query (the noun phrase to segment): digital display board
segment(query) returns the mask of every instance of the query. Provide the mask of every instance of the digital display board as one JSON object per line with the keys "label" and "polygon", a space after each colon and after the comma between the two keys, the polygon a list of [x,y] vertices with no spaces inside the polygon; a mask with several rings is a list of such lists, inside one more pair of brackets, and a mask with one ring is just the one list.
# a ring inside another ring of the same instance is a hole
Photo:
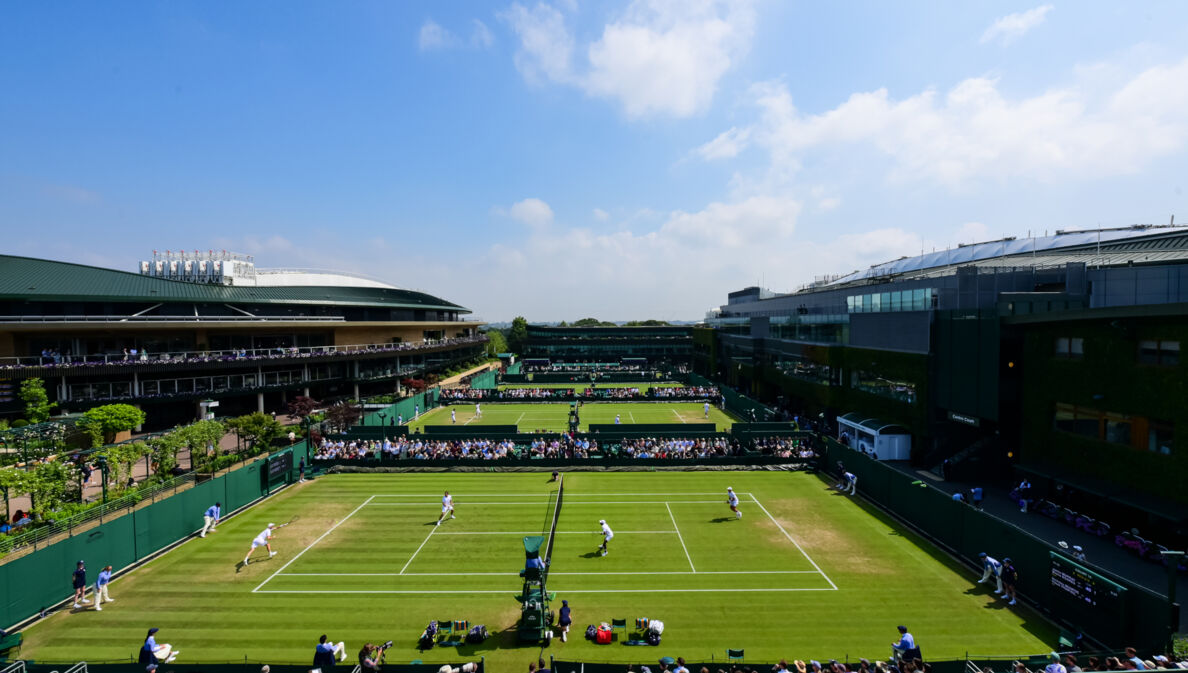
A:
{"label": "digital display board", "polygon": [[268,459],[268,464],[267,477],[270,484],[284,480],[291,471],[293,464],[292,451],[286,451],[283,453],[272,456]]}
{"label": "digital display board", "polygon": [[1050,570],[1049,593],[1053,611],[1091,633],[1118,633],[1124,621],[1127,589],[1103,576],[1055,552],[1050,552]]}

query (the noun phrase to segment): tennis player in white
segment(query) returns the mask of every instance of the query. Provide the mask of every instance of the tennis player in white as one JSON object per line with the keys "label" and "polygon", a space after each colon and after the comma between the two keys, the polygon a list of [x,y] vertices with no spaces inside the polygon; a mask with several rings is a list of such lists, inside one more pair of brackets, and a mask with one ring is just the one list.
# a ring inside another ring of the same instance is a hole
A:
{"label": "tennis player in white", "polygon": [[251,547],[243,562],[245,566],[249,564],[251,555],[257,547],[264,546],[269,553],[269,558],[275,556],[276,552],[271,549],[270,540],[276,527],[275,523],[269,523],[267,528],[254,538],[252,542]]}
{"label": "tennis player in white", "polygon": [[451,419],[451,423],[455,423],[456,425],[456,411],[452,407],[450,413]]}
{"label": "tennis player in white", "polygon": [[603,556],[607,555],[608,551],[608,543],[612,540],[614,536],[613,532],[605,520],[600,520],[599,523],[601,527],[601,533],[604,539],[600,547],[600,555]]}
{"label": "tennis player in white", "polygon": [[727,487],[728,503],[731,511],[735,513],[737,519],[741,519],[742,514],[740,510],[738,509],[739,499],[735,492],[733,492],[732,487]]}
{"label": "tennis player in white", "polygon": [[475,414],[476,418],[482,418],[481,406],[480,403],[476,403],[475,408]]}
{"label": "tennis player in white", "polygon": [[708,401],[704,403],[704,416],[707,420],[709,417],[710,405]]}
{"label": "tennis player in white", "polygon": [[445,518],[447,513],[451,516],[448,518],[453,519],[455,518],[452,497],[446,490],[442,498],[442,511],[438,521],[434,524],[438,527]]}

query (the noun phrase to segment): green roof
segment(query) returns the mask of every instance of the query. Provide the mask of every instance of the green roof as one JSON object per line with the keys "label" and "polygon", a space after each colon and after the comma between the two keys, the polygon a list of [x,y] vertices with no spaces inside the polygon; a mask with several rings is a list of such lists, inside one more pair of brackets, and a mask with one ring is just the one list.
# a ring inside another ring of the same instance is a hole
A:
{"label": "green roof", "polygon": [[176,302],[262,304],[306,304],[420,308],[458,311],[468,313],[468,309],[434,296],[412,290],[361,287],[305,286],[278,287],[232,286],[194,283],[157,278],[134,273],[64,262],[14,256],[0,255],[0,300],[95,302]]}

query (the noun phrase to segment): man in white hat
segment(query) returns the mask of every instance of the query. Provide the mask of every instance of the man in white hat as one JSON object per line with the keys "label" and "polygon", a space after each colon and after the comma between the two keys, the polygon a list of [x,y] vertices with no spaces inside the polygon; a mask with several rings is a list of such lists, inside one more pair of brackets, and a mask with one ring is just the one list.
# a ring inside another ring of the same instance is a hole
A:
{"label": "man in white hat", "polygon": [[264,546],[269,553],[269,558],[275,556],[276,552],[271,549],[270,540],[276,527],[276,523],[269,523],[266,529],[265,529],[253,539],[250,549],[243,562],[245,566],[249,564],[251,555],[257,547]]}

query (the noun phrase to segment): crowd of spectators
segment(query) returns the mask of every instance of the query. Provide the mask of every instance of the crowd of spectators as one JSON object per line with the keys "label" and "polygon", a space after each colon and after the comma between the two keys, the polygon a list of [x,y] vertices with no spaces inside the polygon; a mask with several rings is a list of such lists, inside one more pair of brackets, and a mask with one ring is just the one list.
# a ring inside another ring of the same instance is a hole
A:
{"label": "crowd of spectators", "polygon": [[721,399],[721,392],[717,387],[707,386],[653,386],[644,391],[637,387],[624,387],[614,386],[602,387],[592,386],[581,389],[580,393],[574,388],[557,388],[539,387],[509,388],[501,390],[474,389],[466,387],[460,387],[442,390],[439,397],[449,400],[512,400],[539,399],[543,400],[580,398],[587,399],[639,400],[656,399],[691,399],[716,401]]}
{"label": "crowd of spectators", "polygon": [[372,353],[413,351],[443,346],[485,342],[488,338],[483,335],[430,341],[372,344],[343,348],[316,347],[304,349],[280,347],[254,350],[236,349],[232,350],[150,354],[147,350],[134,348],[115,353],[78,355],[53,349],[43,349],[39,357],[7,358],[0,360],[0,369],[15,369],[27,367],[79,368],[114,365],[177,363],[186,364],[245,360],[249,361],[358,355]]}
{"label": "crowd of spectators", "polygon": [[381,440],[368,439],[336,440],[325,438],[315,452],[313,460],[440,459],[470,459],[491,460],[510,457],[524,459],[547,458],[579,459],[602,455],[632,458],[702,459],[743,455],[750,451],[765,455],[806,460],[816,459],[817,455],[808,444],[799,439],[768,437],[744,444],[735,439],[720,437],[674,438],[658,437],[599,442],[596,438],[558,434],[547,437],[536,437],[524,444],[508,439],[497,440],[480,438],[440,440],[428,439],[423,436],[399,437]]}
{"label": "crowd of spectators", "polygon": [[649,389],[648,396],[655,398],[699,398],[717,399],[722,396],[718,388],[713,386],[691,386],[689,387],[653,387]]}
{"label": "crowd of spectators", "polygon": [[644,371],[644,367],[639,365],[628,365],[604,363],[596,366],[576,364],[577,363],[556,363],[548,365],[524,365],[523,369],[524,373],[590,373],[595,371],[600,372],[639,372]]}

